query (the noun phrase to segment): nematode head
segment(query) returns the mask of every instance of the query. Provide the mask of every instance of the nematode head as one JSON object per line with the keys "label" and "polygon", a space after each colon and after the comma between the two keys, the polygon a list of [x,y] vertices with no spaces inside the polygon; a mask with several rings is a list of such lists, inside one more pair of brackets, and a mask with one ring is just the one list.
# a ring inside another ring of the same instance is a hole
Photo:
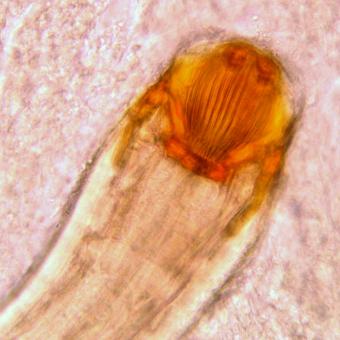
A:
{"label": "nematode head", "polygon": [[293,119],[287,100],[283,72],[279,62],[270,52],[263,50],[243,41],[230,41],[216,46],[177,57],[155,85],[150,87],[135,105],[129,110],[132,122],[139,122],[150,114],[157,107],[161,107],[168,120],[167,128],[162,135],[167,155],[177,160],[185,167],[195,173],[223,183],[237,170],[251,162],[259,165],[264,176],[270,177],[277,173],[282,165],[291,124]]}

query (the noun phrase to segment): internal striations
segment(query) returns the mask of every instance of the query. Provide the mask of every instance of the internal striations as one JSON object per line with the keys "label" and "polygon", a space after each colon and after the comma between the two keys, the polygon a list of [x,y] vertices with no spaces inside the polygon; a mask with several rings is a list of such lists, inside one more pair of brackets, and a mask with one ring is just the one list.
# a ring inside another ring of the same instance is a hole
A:
{"label": "internal striations", "polygon": [[187,92],[185,100],[184,112],[187,134],[186,138],[193,152],[206,159],[218,161],[224,158],[228,151],[249,143],[255,142],[261,138],[265,132],[267,123],[272,115],[273,106],[278,94],[275,85],[275,68],[269,59],[263,56],[259,57],[255,52],[245,48],[233,49],[229,54],[226,63],[222,54],[215,62],[206,64],[196,70],[193,83]]}

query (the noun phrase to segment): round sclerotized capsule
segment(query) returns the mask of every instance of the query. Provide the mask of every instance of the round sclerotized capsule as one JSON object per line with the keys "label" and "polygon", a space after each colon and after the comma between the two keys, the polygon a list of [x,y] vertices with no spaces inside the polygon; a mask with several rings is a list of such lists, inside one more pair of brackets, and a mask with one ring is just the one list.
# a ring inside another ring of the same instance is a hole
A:
{"label": "round sclerotized capsule", "polygon": [[219,181],[223,181],[227,179],[230,172],[250,162],[264,162],[265,153],[268,161],[272,155],[268,154],[268,149],[277,149],[275,160],[283,142],[291,116],[285,105],[284,86],[281,67],[272,55],[244,42],[237,41],[223,44],[200,54],[191,54],[179,57],[172,65],[162,80],[165,96],[166,111],[171,123],[171,127],[168,132],[168,137],[164,141],[168,155],[180,161],[182,165],[198,174]]}

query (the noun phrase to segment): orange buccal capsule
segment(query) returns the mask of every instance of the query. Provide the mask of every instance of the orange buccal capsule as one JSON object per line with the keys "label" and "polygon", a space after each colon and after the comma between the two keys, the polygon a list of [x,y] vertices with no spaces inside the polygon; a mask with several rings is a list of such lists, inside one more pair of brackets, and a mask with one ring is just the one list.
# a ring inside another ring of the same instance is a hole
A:
{"label": "orange buccal capsule", "polygon": [[180,160],[184,166],[197,173],[219,181],[224,181],[232,169],[250,161],[258,161],[264,157],[266,147],[276,144],[279,149],[284,135],[288,116],[282,109],[282,98],[283,92],[280,66],[271,56],[246,43],[240,42],[234,42],[217,47],[212,52],[197,56],[186,56],[179,59],[174,63],[167,84],[167,89],[169,93],[168,108],[172,129],[171,135],[165,143],[169,155]]}

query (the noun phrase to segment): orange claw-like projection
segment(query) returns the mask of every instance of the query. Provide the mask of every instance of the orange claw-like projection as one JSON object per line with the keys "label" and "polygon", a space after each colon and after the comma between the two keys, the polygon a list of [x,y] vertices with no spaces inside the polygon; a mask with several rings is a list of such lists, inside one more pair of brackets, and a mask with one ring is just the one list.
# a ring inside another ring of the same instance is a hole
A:
{"label": "orange claw-like projection", "polygon": [[[209,48],[205,48],[177,57],[155,85],[149,89],[129,111],[129,121],[121,147],[124,148],[134,129],[157,108],[161,108],[168,120],[167,128],[161,134],[167,155],[181,163],[184,167],[197,174],[219,182],[226,182],[241,168],[254,162],[260,169],[252,201],[247,211],[256,210],[282,167],[285,154],[290,138],[294,121],[288,101],[283,69],[277,59],[269,52],[254,46],[248,42],[235,40]],[[122,152],[118,153],[115,160],[119,162]]]}

